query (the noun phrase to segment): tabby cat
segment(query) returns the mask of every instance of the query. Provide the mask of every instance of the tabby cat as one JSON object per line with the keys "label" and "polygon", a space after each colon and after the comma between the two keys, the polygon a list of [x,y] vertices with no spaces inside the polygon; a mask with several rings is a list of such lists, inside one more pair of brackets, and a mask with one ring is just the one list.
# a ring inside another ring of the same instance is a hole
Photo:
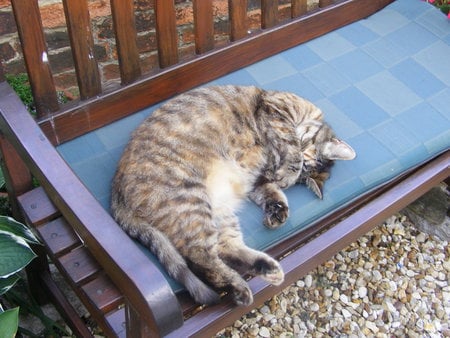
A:
{"label": "tabby cat", "polygon": [[328,125],[323,122],[322,112],[311,103],[293,94],[285,92],[267,91],[254,87],[232,86],[217,86],[193,90],[170,100],[159,108],[135,130],[123,154],[113,181],[112,198],[112,209],[114,217],[128,233],[148,247],[158,258],[173,278],[182,283],[198,303],[209,304],[219,301],[217,290],[229,290],[236,304],[247,305],[252,303],[253,297],[248,285],[236,270],[244,270],[253,275],[259,275],[271,284],[278,285],[283,282],[284,274],[278,262],[264,253],[245,246],[236,213],[242,201],[249,198],[263,208],[264,224],[270,228],[276,228],[285,222],[288,216],[288,201],[282,190],[297,183],[304,183],[320,197],[324,180],[328,179],[328,170],[334,160],[350,160],[356,156],[351,147],[336,138]]}

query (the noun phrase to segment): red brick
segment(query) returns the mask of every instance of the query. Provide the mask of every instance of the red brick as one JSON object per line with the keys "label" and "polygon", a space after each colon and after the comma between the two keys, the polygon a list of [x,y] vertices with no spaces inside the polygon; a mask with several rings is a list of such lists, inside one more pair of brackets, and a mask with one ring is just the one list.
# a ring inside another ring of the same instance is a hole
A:
{"label": "red brick", "polygon": [[70,42],[67,31],[57,31],[53,30],[51,31],[47,31],[46,34],[46,39],[49,50],[52,50],[70,46]]}
{"label": "red brick", "polygon": [[146,11],[144,12],[140,12],[136,13],[135,20],[136,30],[139,32],[153,30],[155,26],[155,16],[153,12],[150,12]]}
{"label": "red brick", "polygon": [[10,0],[0,0],[0,8],[10,7],[11,5]]}
{"label": "red brick", "polygon": [[105,18],[98,26],[98,38],[102,39],[115,38],[114,33],[112,19],[111,17],[107,17],[109,18]]}
{"label": "red brick", "polygon": [[16,32],[17,30],[14,18],[12,12],[0,12],[0,35],[2,35]]}
{"label": "red brick", "polygon": [[195,45],[193,44],[189,45],[186,45],[179,48],[179,59],[182,60],[190,59],[194,54],[195,56]]}
{"label": "red brick", "polygon": [[153,32],[149,32],[145,34],[141,34],[137,36],[137,42],[138,50],[141,54],[142,53],[148,52],[156,50],[157,46],[156,39],[156,34],[153,30]]}
{"label": "red brick", "polygon": [[65,26],[65,21],[63,5],[60,3],[56,3],[58,4],[54,4],[43,6],[40,9],[42,23],[44,27],[49,28],[53,28]]}
{"label": "red brick", "polygon": [[175,10],[176,10],[176,21],[177,25],[181,25],[192,24],[193,22],[193,10],[192,6],[177,6]]}
{"label": "red brick", "polygon": [[134,5],[135,7],[135,11],[146,11],[152,9],[153,9],[153,3],[152,1],[144,0],[135,0]]}
{"label": "red brick", "polygon": [[24,73],[26,72],[26,68],[23,59],[18,59],[20,60],[16,60],[6,63],[5,61],[4,66],[4,70],[5,74],[17,74]]}
{"label": "red brick", "polygon": [[158,59],[157,52],[141,57],[141,68],[143,73],[150,73],[159,68]]}
{"label": "red brick", "polygon": [[[65,21],[64,11],[62,3],[55,3],[40,7],[41,16],[42,22],[44,27],[49,28],[53,28],[66,26]],[[111,11],[110,7],[109,2],[105,1],[101,1],[99,2],[89,2],[88,5],[89,12],[92,19],[95,18],[110,15]]]}
{"label": "red brick", "polygon": [[7,61],[12,59],[16,56],[16,52],[12,46],[8,43],[4,43],[0,44],[0,60],[3,61]]}
{"label": "red brick", "polygon": [[76,76],[74,71],[70,71],[70,72],[61,73],[55,76],[54,77],[54,82],[57,89],[63,91],[68,88],[75,87],[77,87],[77,83]]}
{"label": "red brick", "polygon": [[49,54],[49,62],[53,73],[55,74],[73,69],[74,65],[71,50],[67,49],[55,54]]}
{"label": "red brick", "polygon": [[108,64],[102,67],[102,78],[104,81],[119,80],[120,80],[120,70],[118,64]]}
{"label": "red brick", "polygon": [[195,39],[195,34],[194,34],[192,25],[186,25],[182,27],[180,27],[178,28],[179,38],[179,45],[181,45],[181,46],[189,44],[194,43]]}
{"label": "red brick", "polygon": [[108,56],[107,49],[108,47],[104,44],[101,45],[97,44],[95,45],[94,46],[94,54],[98,62],[104,62],[108,60]]}

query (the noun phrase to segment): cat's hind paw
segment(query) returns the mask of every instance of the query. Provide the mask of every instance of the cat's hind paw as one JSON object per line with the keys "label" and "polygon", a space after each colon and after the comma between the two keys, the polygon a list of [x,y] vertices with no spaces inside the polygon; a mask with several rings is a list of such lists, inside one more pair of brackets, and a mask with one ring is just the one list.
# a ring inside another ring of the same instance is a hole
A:
{"label": "cat's hind paw", "polygon": [[268,282],[273,285],[280,285],[284,280],[284,273],[280,265],[277,261],[270,257],[265,257],[257,260],[254,264],[254,269],[257,275],[258,275],[262,278]]}
{"label": "cat's hind paw", "polygon": [[265,214],[264,219],[264,225],[270,228],[276,228],[285,223],[288,217],[289,211],[287,204],[281,201],[268,201],[265,205],[264,210]]}
{"label": "cat's hind paw", "polygon": [[284,280],[284,272],[280,269],[278,270],[274,270],[263,275],[261,275],[261,279],[262,278],[271,284],[277,286],[281,284]]}
{"label": "cat's hind paw", "polygon": [[243,306],[247,306],[253,303],[253,296],[252,292],[248,286],[249,285],[240,285],[236,287],[233,287],[233,291],[232,292],[234,301],[236,305]]}

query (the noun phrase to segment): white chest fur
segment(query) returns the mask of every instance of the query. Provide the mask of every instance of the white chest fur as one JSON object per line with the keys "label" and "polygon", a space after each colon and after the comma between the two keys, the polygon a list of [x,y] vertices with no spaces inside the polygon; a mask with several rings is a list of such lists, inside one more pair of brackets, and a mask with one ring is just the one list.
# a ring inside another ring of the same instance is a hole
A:
{"label": "white chest fur", "polygon": [[231,160],[216,160],[211,164],[206,181],[207,190],[212,208],[216,212],[220,212],[220,210],[228,211],[232,212],[237,210],[243,200],[245,200],[253,185],[254,178],[253,175],[233,161]]}

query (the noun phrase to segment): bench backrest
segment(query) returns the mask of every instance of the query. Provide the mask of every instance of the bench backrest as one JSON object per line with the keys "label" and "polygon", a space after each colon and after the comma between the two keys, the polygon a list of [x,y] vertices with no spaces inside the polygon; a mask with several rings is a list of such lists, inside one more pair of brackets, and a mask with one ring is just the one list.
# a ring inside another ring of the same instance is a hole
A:
{"label": "bench backrest", "polygon": [[132,0],[111,0],[111,13],[115,43],[121,79],[112,87],[100,74],[98,61],[94,52],[95,47],[88,7],[88,0],[64,0],[63,4],[80,97],[76,100],[63,105],[58,102],[54,79],[38,5],[36,1],[11,0],[13,7],[26,66],[34,96],[40,126],[54,144],[59,144],[135,112],[145,107],[267,57],[365,16],[387,4],[387,0],[376,2],[365,0],[349,0],[337,2],[330,0],[321,0],[315,4],[314,9],[307,12],[307,0],[262,0],[257,22],[249,18],[247,0],[221,1],[227,4],[229,32],[227,38],[215,43],[213,2],[197,0],[192,1],[194,43],[193,54],[181,53],[177,40],[176,1],[155,0],[151,2],[154,12],[154,28],[156,32],[156,44],[159,66],[144,75],[141,56],[138,52],[134,5]]}

